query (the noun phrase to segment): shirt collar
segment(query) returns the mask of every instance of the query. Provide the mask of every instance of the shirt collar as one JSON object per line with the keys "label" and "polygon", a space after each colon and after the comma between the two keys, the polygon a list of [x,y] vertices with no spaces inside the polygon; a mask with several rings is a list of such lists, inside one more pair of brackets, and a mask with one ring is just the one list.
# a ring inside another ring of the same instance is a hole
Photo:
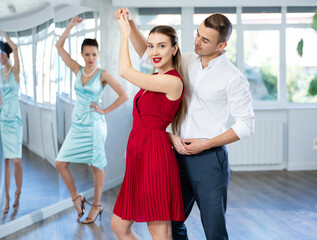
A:
{"label": "shirt collar", "polygon": [[[222,62],[227,59],[227,55],[225,50],[223,50],[222,54],[219,56],[209,61],[208,66],[204,69],[208,69],[212,67],[221,62]],[[198,55],[197,54],[196,61],[199,61],[199,63],[201,67],[202,68],[200,56]]]}

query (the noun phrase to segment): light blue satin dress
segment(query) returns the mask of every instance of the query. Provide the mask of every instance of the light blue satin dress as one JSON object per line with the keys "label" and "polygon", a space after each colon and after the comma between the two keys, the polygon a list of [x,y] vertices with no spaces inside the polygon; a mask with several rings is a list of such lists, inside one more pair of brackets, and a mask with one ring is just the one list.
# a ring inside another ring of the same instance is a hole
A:
{"label": "light blue satin dress", "polygon": [[103,70],[99,70],[92,78],[92,79],[83,86],[81,79],[83,68],[81,68],[77,74],[75,85],[75,90],[77,98],[76,104],[72,116],[72,125],[59,152],[56,160],[59,161],[77,163],[85,163],[100,169],[106,166],[107,163],[104,149],[107,133],[107,125],[104,116],[97,112],[93,112],[90,106],[92,102],[99,102],[103,89],[100,78]]}
{"label": "light blue satin dress", "polygon": [[12,69],[6,81],[4,83],[4,76],[3,71],[1,75],[0,86],[2,103],[0,107],[0,129],[2,145],[4,156],[5,159],[22,158],[22,137],[23,131],[19,101],[19,85],[16,80],[12,71]]}

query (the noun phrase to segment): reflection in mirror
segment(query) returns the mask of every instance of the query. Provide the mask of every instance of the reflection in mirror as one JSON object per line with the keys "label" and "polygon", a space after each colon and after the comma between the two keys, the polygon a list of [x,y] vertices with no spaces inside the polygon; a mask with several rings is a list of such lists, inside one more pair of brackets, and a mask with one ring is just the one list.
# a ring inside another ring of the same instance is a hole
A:
{"label": "reflection in mirror", "polygon": [[[83,18],[83,22],[72,30],[64,45],[65,50],[82,66],[86,66],[81,55],[81,43],[86,38],[96,38],[101,47],[100,67],[107,70],[108,77],[113,75],[121,84],[132,96],[138,90],[117,76],[118,48],[110,47],[112,43],[120,38],[117,29],[117,24],[113,18],[113,9],[109,6],[109,2],[105,3],[102,17],[95,6],[91,8],[80,6],[72,6],[31,0],[26,3],[31,5],[25,12],[11,13],[4,18],[0,17],[0,27],[11,39],[18,48],[20,71],[19,77],[20,81],[19,101],[22,125],[22,147],[23,181],[18,211],[13,211],[14,196],[16,189],[13,167],[11,171],[11,182],[10,191],[11,200],[8,213],[2,214],[5,207],[5,196],[3,147],[1,143],[0,151],[2,158],[0,162],[0,213],[2,217],[0,228],[0,238],[69,207],[73,205],[67,188],[55,167],[55,162],[59,149],[62,145],[72,124],[72,114],[77,98],[75,92],[76,75],[69,70],[57,53],[55,46],[56,42],[65,30],[71,17],[76,15]],[[125,153],[126,143],[131,126],[131,105],[125,104],[123,108],[105,116],[109,130],[106,144],[107,166],[104,168],[106,172],[104,190],[116,186],[122,182],[125,165]],[[78,193],[89,197],[93,196],[93,177],[90,167],[85,164],[70,164],[70,170],[73,174]],[[105,108],[115,102],[118,97],[118,90],[107,81],[110,86],[104,87],[101,106]],[[104,31],[100,31],[101,21]],[[74,208],[74,221],[77,214]],[[4,37],[0,36],[1,40],[5,41]],[[12,3],[16,5],[16,0]],[[12,56],[12,65],[14,61]]]}
{"label": "reflection in mirror", "polygon": [[[127,95],[119,82],[106,71],[102,69],[98,68],[99,46],[94,34],[87,34],[87,30],[89,31],[90,26],[94,27],[95,23],[78,16],[74,16],[68,23],[66,28],[57,41],[55,46],[61,59],[76,77],[72,78],[71,80],[76,97],[76,104],[72,116],[72,125],[57,156],[55,164],[69,192],[78,215],[77,220],[81,218],[85,212],[84,203],[86,202],[85,197],[78,193],[78,184],[74,181],[73,176],[69,168],[69,163],[75,163],[88,164],[92,168],[94,183],[94,196],[91,209],[87,217],[82,223],[88,224],[94,222],[103,210],[100,200],[104,187],[105,177],[104,168],[107,164],[105,153],[105,145],[107,133],[107,124],[104,115],[109,113],[120,106],[123,102],[127,100]],[[101,107],[99,101],[105,85],[109,85],[118,95],[117,99],[106,108]],[[71,44],[67,53],[64,47],[65,43],[68,39]],[[93,14],[86,13],[81,16],[86,17]],[[84,32],[86,35],[78,34],[78,32]],[[74,60],[80,56],[81,61]],[[75,50],[71,51],[72,47]]]}
{"label": "reflection in mirror", "polygon": [[[54,37],[54,31],[53,8],[48,4],[33,2],[33,9],[30,5],[28,9],[37,10],[44,18],[33,18],[37,14],[27,12],[22,15],[12,16],[2,19],[0,27],[5,31],[2,35],[2,41],[10,43],[11,39],[13,52],[9,61],[1,57],[4,73],[1,77],[2,102],[1,107],[1,149],[4,154],[5,161],[1,161],[0,167],[5,176],[0,181],[0,188],[6,190],[1,192],[1,206],[2,218],[1,225],[53,203],[58,199],[46,194],[48,190],[58,189],[59,179],[56,169],[46,160],[52,159],[56,153],[56,129],[53,123],[45,120],[52,118],[53,111],[48,108],[44,109],[35,103],[55,103],[55,83],[50,75],[52,63],[51,57]],[[11,152],[19,152],[19,154],[7,152],[8,145]],[[12,69],[7,73],[7,68],[11,65]],[[23,164],[23,175],[22,172],[22,162]],[[8,126],[11,130],[7,131]],[[15,142],[19,144],[11,144]]]}
{"label": "reflection in mirror", "polygon": [[[62,144],[71,124],[71,114],[74,103],[72,99],[74,75],[71,75],[66,66],[62,64],[55,48],[56,39],[64,30],[68,23],[69,19],[57,23],[55,28],[54,15],[54,8],[48,4],[41,4],[37,2],[34,7],[38,12],[25,13],[16,24],[10,24],[13,20],[17,22],[14,16],[0,21],[0,27],[18,48],[19,61],[16,61],[11,52],[11,66],[18,62],[20,67],[20,71],[16,78],[19,78],[20,91],[16,94],[16,100],[21,99],[19,104],[21,111],[21,134],[13,134],[23,142],[22,152],[23,172],[23,182],[21,191],[21,197],[17,211],[12,208],[15,201],[15,192],[20,192],[17,188],[13,168],[10,175],[11,184],[8,190],[11,200],[9,204],[8,213],[5,214],[6,202],[4,170],[6,164],[2,157],[6,157],[5,148],[5,139],[14,139],[13,137],[7,138],[2,137],[0,151],[2,155],[0,166],[1,175],[0,182],[0,207],[1,225],[38,210],[69,198],[69,194],[65,185],[55,168],[55,161],[58,150],[58,145]],[[70,35],[77,42],[80,37],[100,38],[100,21],[98,12],[85,12],[79,15],[84,19],[85,25],[77,29]],[[93,187],[93,177],[89,167],[85,165],[74,164],[70,168],[78,185],[78,192],[87,191]],[[6,75],[8,69],[5,68],[5,64],[1,64],[1,90],[4,94],[3,83],[7,80],[3,76],[3,70]],[[73,57],[81,54],[79,49],[68,47]],[[1,34],[0,40],[7,42]],[[61,112],[55,109],[61,106]],[[14,111],[10,104],[10,112]],[[1,129],[1,134],[6,132]]]}
{"label": "reflection in mirror", "polygon": [[[19,201],[21,193],[22,181],[22,163],[21,159],[22,153],[22,123],[19,102],[19,74],[20,70],[18,49],[9,36],[0,29],[0,34],[4,39],[4,41],[0,41],[0,62],[1,66],[0,81],[0,89],[1,93],[0,106],[0,132],[2,143],[2,149],[5,162],[4,174],[5,178],[5,206],[3,212],[4,215],[8,214],[10,205],[11,158],[14,165],[14,173],[16,189],[14,195],[13,211],[17,211],[19,208]],[[13,55],[14,62],[12,63],[9,57]]]}

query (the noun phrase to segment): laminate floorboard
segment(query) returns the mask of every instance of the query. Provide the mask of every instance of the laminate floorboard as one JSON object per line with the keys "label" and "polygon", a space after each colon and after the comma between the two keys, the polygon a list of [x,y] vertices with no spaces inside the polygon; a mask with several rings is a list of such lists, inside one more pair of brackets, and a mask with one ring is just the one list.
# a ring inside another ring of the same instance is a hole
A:
{"label": "laminate floorboard", "polygon": [[[231,172],[228,196],[227,219],[227,228],[230,240],[317,240],[317,171],[290,172],[282,171],[270,171],[266,172]],[[65,239],[104,239],[108,240],[117,239],[112,231],[110,227],[110,223],[113,207],[120,188],[119,186],[105,192],[102,197],[102,202],[104,209],[101,223],[98,218],[95,224],[89,225],[84,225],[76,222],[76,213],[73,207],[67,210],[8,236],[4,238],[5,240],[14,239],[24,240],[43,239],[56,239],[60,240]],[[186,222],[188,230],[189,239],[194,240],[205,240],[198,207],[195,203],[192,213]],[[142,240],[146,240],[151,239],[145,223],[136,223],[132,227]],[[89,208],[87,204],[87,213],[82,219],[88,214]]]}

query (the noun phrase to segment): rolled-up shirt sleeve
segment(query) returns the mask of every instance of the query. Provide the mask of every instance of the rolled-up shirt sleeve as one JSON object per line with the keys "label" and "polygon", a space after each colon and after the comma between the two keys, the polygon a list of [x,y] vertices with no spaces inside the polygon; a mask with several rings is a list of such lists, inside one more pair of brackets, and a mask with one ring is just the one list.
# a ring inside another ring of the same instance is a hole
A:
{"label": "rolled-up shirt sleeve", "polygon": [[231,127],[240,139],[241,140],[250,136],[255,132],[255,118],[253,109],[252,104],[252,99],[251,94],[249,90],[250,85],[246,78],[242,74],[238,74],[228,85],[227,89],[228,103],[229,112],[233,117],[235,119],[235,123]]}

